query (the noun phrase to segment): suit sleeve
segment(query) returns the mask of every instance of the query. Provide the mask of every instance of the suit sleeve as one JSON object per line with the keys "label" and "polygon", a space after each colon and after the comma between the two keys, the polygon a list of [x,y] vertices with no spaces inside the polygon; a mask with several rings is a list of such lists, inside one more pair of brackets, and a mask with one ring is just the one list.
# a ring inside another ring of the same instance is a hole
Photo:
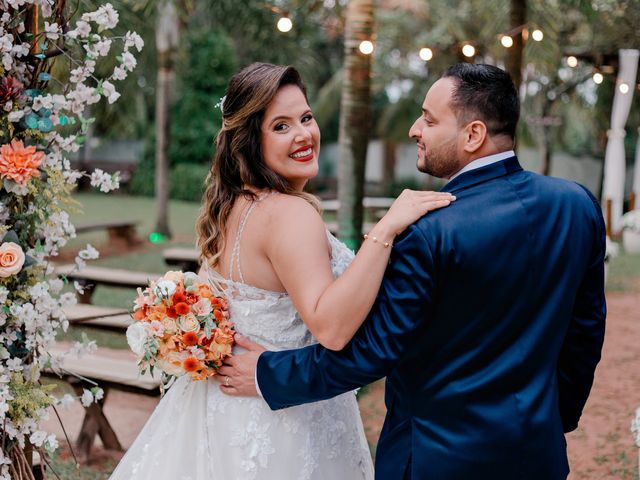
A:
{"label": "suit sleeve", "polygon": [[587,269],[576,296],[571,322],[561,351],[558,366],[559,398],[560,410],[564,431],[569,432],[575,430],[593,383],[595,368],[601,357],[601,351],[604,340],[606,309],[604,290],[604,259],[606,247],[606,231],[600,208],[595,199],[588,192],[595,210],[592,220],[595,239]]}
{"label": "suit sleeve", "polygon": [[273,410],[300,404],[323,400],[368,384],[387,375],[426,327],[427,315],[434,293],[434,264],[432,250],[419,228],[411,226],[394,246],[390,264],[387,269],[375,303],[368,317],[349,344],[342,351],[331,351],[317,344],[302,349],[277,352],[265,352],[260,356],[257,367],[257,380],[264,399]]}

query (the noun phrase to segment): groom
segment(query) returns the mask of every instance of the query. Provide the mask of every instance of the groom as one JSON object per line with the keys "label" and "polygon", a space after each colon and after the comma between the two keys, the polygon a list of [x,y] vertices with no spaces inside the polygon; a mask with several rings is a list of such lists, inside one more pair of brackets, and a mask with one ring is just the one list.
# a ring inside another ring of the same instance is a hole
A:
{"label": "groom", "polygon": [[523,171],[512,149],[519,113],[518,94],[507,72],[489,65],[456,64],[428,90],[420,115],[408,133],[417,143],[419,170],[450,180],[444,189],[458,198],[449,208],[430,212],[398,237],[377,300],[367,320],[342,352],[330,351],[318,345],[284,352],[267,352],[242,337],[238,343],[250,350],[246,355],[237,355],[220,371],[230,386],[222,389],[231,395],[256,395],[255,377],[262,396],[273,410],[325,399],[362,386],[386,376],[386,419],[377,448],[376,478],[427,480],[553,480],[566,478],[569,471],[564,433],[575,429],[590,390],[603,342],[606,310],[603,285],[604,223],[596,199],[579,184]]}

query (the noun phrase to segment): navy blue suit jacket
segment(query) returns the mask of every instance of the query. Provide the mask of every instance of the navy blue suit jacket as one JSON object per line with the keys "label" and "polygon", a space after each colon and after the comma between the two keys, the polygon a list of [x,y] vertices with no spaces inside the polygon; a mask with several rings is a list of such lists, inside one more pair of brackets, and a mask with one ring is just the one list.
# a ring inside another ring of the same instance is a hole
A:
{"label": "navy blue suit jacket", "polygon": [[258,361],[257,380],[264,398],[273,409],[325,399],[362,386],[385,376],[387,415],[377,448],[376,479],[457,480],[565,479],[569,471],[564,433],[575,429],[590,390],[603,343],[605,324],[604,274],[605,232],[601,211],[595,199],[579,184],[523,171],[515,157],[460,175],[444,187],[458,197],[450,207],[428,213],[397,239],[376,302],[365,323],[342,351],[330,351],[318,345],[284,352],[264,352]]}

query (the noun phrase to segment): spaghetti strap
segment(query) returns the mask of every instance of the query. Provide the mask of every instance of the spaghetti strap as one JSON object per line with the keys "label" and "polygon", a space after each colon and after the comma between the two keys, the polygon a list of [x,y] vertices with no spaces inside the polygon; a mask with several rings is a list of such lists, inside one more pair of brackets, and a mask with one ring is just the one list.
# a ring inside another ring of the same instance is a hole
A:
{"label": "spaghetti strap", "polygon": [[257,204],[276,192],[270,192],[251,202],[251,203],[242,217],[238,230],[236,234],[234,246],[232,250],[229,266],[229,279],[233,280],[234,267],[237,269],[239,281],[246,284],[242,273],[240,259],[240,243],[243,231],[247,222],[248,218]]}

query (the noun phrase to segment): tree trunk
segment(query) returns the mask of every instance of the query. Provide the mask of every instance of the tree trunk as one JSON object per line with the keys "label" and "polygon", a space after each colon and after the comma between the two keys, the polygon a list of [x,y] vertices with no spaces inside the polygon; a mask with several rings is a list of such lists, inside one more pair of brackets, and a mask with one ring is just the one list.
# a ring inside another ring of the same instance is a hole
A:
{"label": "tree trunk", "polygon": [[[508,49],[507,64],[507,70],[511,75],[516,88],[519,90],[522,80],[522,72],[523,54],[525,42],[523,36],[523,29],[521,28],[518,33],[513,36],[513,46]],[[527,0],[510,0],[510,25],[511,29],[518,29],[527,23]]]}
{"label": "tree trunk", "polygon": [[157,215],[155,231],[167,238],[171,237],[169,222],[169,160],[168,155],[170,124],[170,109],[175,80],[174,65],[174,59],[177,46],[179,29],[177,12],[173,0],[167,0],[159,5],[159,12],[156,36],[157,59],[158,63],[156,97],[156,137],[155,160],[155,188]]}
{"label": "tree trunk", "polygon": [[338,212],[338,235],[350,247],[356,249],[360,244],[363,219],[362,199],[364,194],[366,155],[371,126],[370,109],[371,69],[372,56],[363,54],[359,50],[360,43],[364,40],[372,40],[374,25],[374,0],[351,0],[348,5],[346,13],[345,38],[345,75],[342,90],[339,135],[338,197],[340,204]]}
{"label": "tree trunk", "polygon": [[392,140],[385,140],[383,144],[384,153],[383,160],[383,173],[382,184],[385,192],[384,195],[390,195],[390,191],[395,181],[396,152],[397,143]]}
{"label": "tree trunk", "polygon": [[541,157],[540,174],[546,176],[550,175],[551,168],[552,146],[552,130],[551,112],[553,101],[548,99],[546,94],[542,98],[543,104],[540,123],[541,141]]}

